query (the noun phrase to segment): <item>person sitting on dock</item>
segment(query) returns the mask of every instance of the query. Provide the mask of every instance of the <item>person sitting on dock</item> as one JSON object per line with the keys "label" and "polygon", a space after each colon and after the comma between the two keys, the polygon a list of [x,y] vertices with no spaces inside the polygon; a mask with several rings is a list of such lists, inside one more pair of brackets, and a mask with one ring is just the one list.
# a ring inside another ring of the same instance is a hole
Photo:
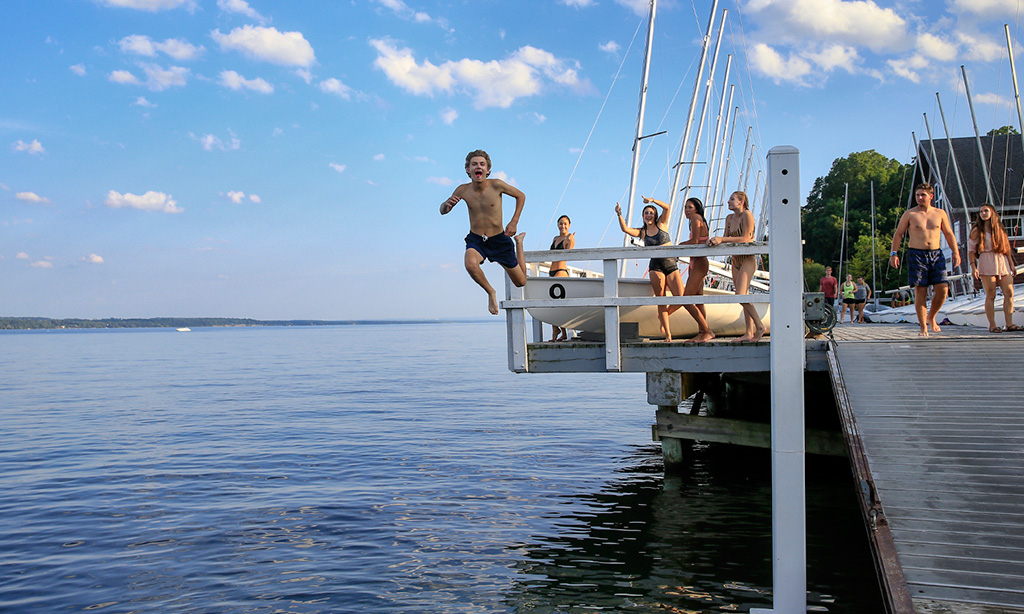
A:
{"label": "person sitting on dock", "polygon": [[[629,236],[642,238],[645,246],[655,246],[668,244],[671,240],[667,231],[670,214],[670,207],[661,201],[643,196],[642,201],[646,206],[642,209],[643,228],[630,228],[622,216],[621,207],[617,202],[615,208],[621,230]],[[649,265],[650,279],[654,296],[666,296],[666,290],[670,290],[673,296],[683,296],[683,282],[675,258],[651,258]],[[672,342],[669,316],[680,308],[680,305],[658,305],[658,315],[662,333],[666,342]],[[663,209],[659,217],[656,207],[652,203],[653,202]]]}
{"label": "person sitting on dock", "polygon": [[[909,245],[907,259],[910,285],[915,288],[915,308],[920,328],[919,336],[929,336],[929,332],[941,332],[936,317],[948,294],[948,283],[945,276],[945,258],[940,248],[940,237],[944,236],[952,253],[953,267],[959,267],[961,259],[958,245],[946,212],[933,206],[934,190],[929,183],[921,183],[915,189],[914,197],[917,204],[902,215],[893,237],[890,256],[890,266],[897,269],[900,261],[898,253],[904,234],[909,233]],[[928,286],[933,286],[934,293],[929,310],[927,304]]]}
{"label": "person sitting on dock", "polygon": [[[987,202],[980,206],[968,240],[968,257],[973,277],[981,281],[985,292],[985,313],[990,325],[989,332],[996,333],[1004,331],[1022,331],[1021,327],[1013,324],[1012,317],[1014,310],[1014,293],[1013,282],[1015,269],[1011,253],[1011,247],[1005,230],[994,207]],[[1001,329],[996,325],[994,304],[997,286],[1002,290],[1005,329]]]}
{"label": "person sitting on dock", "polygon": [[[681,244],[706,244],[709,237],[709,229],[704,213],[704,205],[698,198],[692,197],[687,199],[684,205],[684,215],[689,222],[690,230],[690,238]],[[707,257],[691,257],[684,289],[684,295],[703,295],[705,277],[709,269],[709,262]],[[712,340],[715,336],[706,319],[706,307],[702,304],[697,305],[684,305],[685,308],[698,325],[698,333],[695,337],[688,339],[687,343],[707,342]]]}
{"label": "person sitting on dock", "polygon": [[[736,191],[729,197],[728,206],[732,212],[725,219],[725,236],[711,237],[707,242],[710,247],[726,242],[735,243],[749,243],[754,241],[755,221],[749,207],[748,195],[742,191]],[[749,286],[757,267],[756,257],[752,255],[732,255],[732,270],[734,290],[736,295],[749,294]],[[733,340],[734,342],[759,341],[767,331],[754,305],[750,303],[742,303],[746,328],[745,334]]]}
{"label": "person sitting on dock", "polygon": [[[522,191],[499,179],[489,179],[491,160],[484,150],[475,150],[466,155],[465,170],[471,181],[458,186],[450,197],[440,205],[441,216],[449,213],[461,199],[466,202],[470,224],[470,231],[466,238],[465,267],[471,278],[488,293],[488,311],[495,316],[500,312],[496,292],[489,283],[480,265],[487,259],[502,265],[515,286],[521,287],[526,284],[526,270],[523,249],[524,233],[516,234],[518,222],[527,198]],[[515,199],[516,205],[514,213],[506,226],[502,227],[502,195],[508,195]]]}
{"label": "person sitting on dock", "polygon": [[[574,233],[569,232],[571,221],[567,215],[563,215],[558,218],[557,223],[559,231],[559,235],[552,240],[550,250],[560,250],[573,249],[575,245]],[[569,277],[569,271],[565,261],[551,261],[549,272],[549,277]],[[553,324],[553,334],[551,342],[568,340],[568,330],[557,326]]]}

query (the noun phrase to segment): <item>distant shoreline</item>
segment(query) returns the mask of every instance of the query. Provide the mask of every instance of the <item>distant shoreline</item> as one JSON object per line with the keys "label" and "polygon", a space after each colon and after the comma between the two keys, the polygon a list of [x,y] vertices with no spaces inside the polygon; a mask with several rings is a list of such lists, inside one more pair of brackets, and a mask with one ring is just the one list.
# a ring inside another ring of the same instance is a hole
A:
{"label": "distant shoreline", "polygon": [[0,317],[0,330],[71,329],[170,328],[213,327],[303,326],[381,325],[390,324],[463,323],[493,321],[490,319],[395,319],[373,320],[262,320],[247,318],[199,318],[177,317],[139,318],[112,318],[98,319],[27,317]]}

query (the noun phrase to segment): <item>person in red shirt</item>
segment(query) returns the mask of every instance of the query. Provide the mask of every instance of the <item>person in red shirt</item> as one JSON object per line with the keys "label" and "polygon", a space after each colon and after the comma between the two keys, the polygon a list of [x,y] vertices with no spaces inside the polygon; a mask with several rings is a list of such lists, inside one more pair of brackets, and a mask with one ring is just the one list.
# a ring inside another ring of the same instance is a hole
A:
{"label": "person in red shirt", "polygon": [[838,280],[832,274],[832,269],[830,266],[826,266],[825,271],[825,276],[820,279],[820,291],[824,293],[826,301],[829,305],[835,306],[835,300],[837,296],[838,284]]}

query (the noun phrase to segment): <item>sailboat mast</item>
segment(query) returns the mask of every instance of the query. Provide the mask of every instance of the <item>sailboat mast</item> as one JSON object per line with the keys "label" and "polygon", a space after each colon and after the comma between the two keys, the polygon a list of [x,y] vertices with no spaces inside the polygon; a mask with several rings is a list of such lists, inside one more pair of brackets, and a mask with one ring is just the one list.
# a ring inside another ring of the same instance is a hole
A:
{"label": "sailboat mast", "polygon": [[726,106],[726,91],[731,70],[732,55],[728,54],[721,92],[720,103],[716,118],[711,154],[708,167],[705,192],[705,205],[709,220],[714,224],[717,198],[717,182],[719,162],[722,151],[720,138],[722,134],[723,126],[726,122],[725,112]]}
{"label": "sailboat mast", "polygon": [[[649,18],[639,102],[636,130],[633,147],[631,174],[628,192],[628,203],[626,220],[631,220],[633,211],[641,150],[641,142],[643,138],[643,125],[646,102],[651,52],[652,47],[657,0],[650,0]],[[626,265],[626,260],[622,261],[622,274],[625,275]],[[629,237],[624,235],[624,245],[628,245]]]}
{"label": "sailboat mast", "polygon": [[847,225],[848,205],[848,198],[849,184],[846,182],[844,193],[844,207],[843,226],[841,238],[841,245],[839,267],[839,274],[838,278],[842,284],[843,276],[843,271],[844,255],[846,248]]}
{"label": "sailboat mast", "polygon": [[745,165],[740,173],[737,184],[737,190],[745,190],[744,183],[746,177],[749,172],[751,161],[752,153],[750,149],[753,126],[748,125],[748,129],[744,149],[743,155],[740,163]]}
{"label": "sailboat mast", "polygon": [[970,221],[970,217],[968,207],[959,168],[952,141],[938,92],[936,92],[936,96],[939,110],[953,166],[954,173],[957,181],[958,188],[965,217],[965,223]]}
{"label": "sailboat mast", "polygon": [[1024,146],[1024,115],[1022,115],[1022,109],[1018,84],[1013,47],[1008,24],[1004,24],[1004,29],[1006,37],[1015,100],[1017,109],[1018,119],[1018,125],[1020,129],[1022,142],[1022,146]]}
{"label": "sailboat mast", "polygon": [[873,179],[870,183],[871,221],[872,254],[871,293],[874,300],[874,305],[876,312],[878,309],[877,289],[876,280],[876,214],[875,205],[874,184]]}
{"label": "sailboat mast", "polygon": [[[702,47],[692,94],[679,151],[678,161],[676,165],[668,201],[671,209],[674,213],[677,199],[679,182],[685,154],[689,141],[696,106],[706,62],[718,4],[718,0],[714,0],[709,17],[707,27],[702,42]],[[678,227],[680,231],[683,225],[682,208],[680,207]],[[679,242],[679,234],[677,230],[676,241]],[[691,159],[691,165],[695,162]]]}
{"label": "sailboat mast", "polygon": [[[705,90],[697,132],[691,155],[686,184],[682,189],[684,204],[688,197],[692,185],[696,164],[696,160],[699,150],[700,140],[702,136],[714,76],[721,44],[724,33],[724,26],[728,13],[728,9],[724,9],[722,21],[719,27],[719,31],[708,77],[705,83]],[[675,242],[680,241],[683,224],[679,223],[676,232]],[[674,188],[673,193],[677,192]]]}
{"label": "sailboat mast", "polygon": [[970,110],[978,148],[980,157],[980,160],[985,181],[987,198],[989,203],[995,206],[997,204],[993,196],[989,174],[986,159],[981,141],[970,91],[965,67],[961,64],[961,71],[963,76],[966,95]]}

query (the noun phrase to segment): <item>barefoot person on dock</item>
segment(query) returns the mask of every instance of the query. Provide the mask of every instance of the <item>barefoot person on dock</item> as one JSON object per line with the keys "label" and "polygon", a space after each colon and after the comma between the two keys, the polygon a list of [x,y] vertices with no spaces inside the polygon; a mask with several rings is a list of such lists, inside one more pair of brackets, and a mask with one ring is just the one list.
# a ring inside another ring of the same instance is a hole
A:
{"label": "barefoot person on dock", "polygon": [[[642,200],[645,206],[642,211],[643,226],[639,228],[629,227],[623,217],[620,204],[616,202],[615,211],[621,229],[626,235],[642,239],[645,246],[655,246],[669,244],[671,240],[667,231],[670,214],[670,206],[656,199],[642,196]],[[682,296],[684,292],[682,278],[675,258],[651,258],[648,269],[654,297],[666,296],[668,290],[674,296]],[[662,334],[666,342],[672,342],[672,337],[669,316],[680,308],[680,305],[658,305],[658,315]],[[659,217],[657,207],[649,203],[657,204],[663,210]]]}
{"label": "barefoot person on dock", "polygon": [[[709,229],[704,213],[704,205],[698,198],[692,197],[687,199],[684,205],[684,216],[689,221],[690,233],[690,238],[681,244],[703,245],[707,243],[709,236]],[[709,262],[707,257],[691,257],[684,289],[684,295],[703,295],[705,278],[709,269]],[[707,342],[712,340],[715,336],[706,319],[706,307],[702,304],[697,305],[684,305],[685,308],[698,325],[698,335],[686,341],[692,343]]]}
{"label": "barefoot person on dock", "polygon": [[[495,316],[499,313],[499,307],[496,292],[487,280],[480,265],[487,259],[502,265],[513,283],[518,287],[526,285],[526,268],[523,253],[523,241],[525,233],[516,234],[518,222],[527,198],[523,192],[501,180],[488,178],[491,171],[491,160],[484,150],[475,150],[466,155],[465,170],[471,181],[458,186],[450,197],[440,205],[441,216],[449,213],[460,200],[465,200],[469,216],[470,230],[466,237],[465,267],[471,278],[488,293],[488,311]],[[516,200],[515,211],[507,225],[503,226],[502,195],[508,195]]]}
{"label": "barefoot person on dock", "polygon": [[[748,195],[742,191],[736,191],[729,197],[728,206],[731,212],[725,219],[725,236],[711,237],[708,241],[709,247],[724,243],[749,243],[754,241],[755,221],[749,206]],[[732,272],[735,295],[749,294],[749,287],[757,268],[756,257],[752,255],[732,255]],[[753,304],[742,303],[746,329],[745,334],[733,340],[734,342],[759,341],[767,330]]]}
{"label": "barefoot person on dock", "polygon": [[[575,246],[575,233],[570,233],[571,220],[567,215],[563,215],[558,218],[557,223],[559,234],[553,238],[550,248],[550,250],[562,250],[573,249]],[[567,267],[566,261],[551,261],[549,272],[549,277],[569,277],[569,271]],[[553,325],[553,333],[551,342],[568,340],[568,329],[563,328]]]}
{"label": "barefoot person on dock", "polygon": [[[921,183],[915,189],[914,197],[917,204],[905,212],[898,223],[891,245],[890,266],[897,269],[900,261],[898,253],[904,234],[909,233],[909,245],[907,256],[909,284],[915,288],[915,308],[920,328],[919,336],[929,336],[929,332],[941,332],[936,317],[948,294],[948,283],[945,276],[945,258],[941,250],[941,236],[945,237],[952,254],[954,268],[960,265],[959,248],[946,211],[933,207],[934,189],[929,183]],[[927,304],[928,286],[933,286],[934,293],[929,310]]]}

